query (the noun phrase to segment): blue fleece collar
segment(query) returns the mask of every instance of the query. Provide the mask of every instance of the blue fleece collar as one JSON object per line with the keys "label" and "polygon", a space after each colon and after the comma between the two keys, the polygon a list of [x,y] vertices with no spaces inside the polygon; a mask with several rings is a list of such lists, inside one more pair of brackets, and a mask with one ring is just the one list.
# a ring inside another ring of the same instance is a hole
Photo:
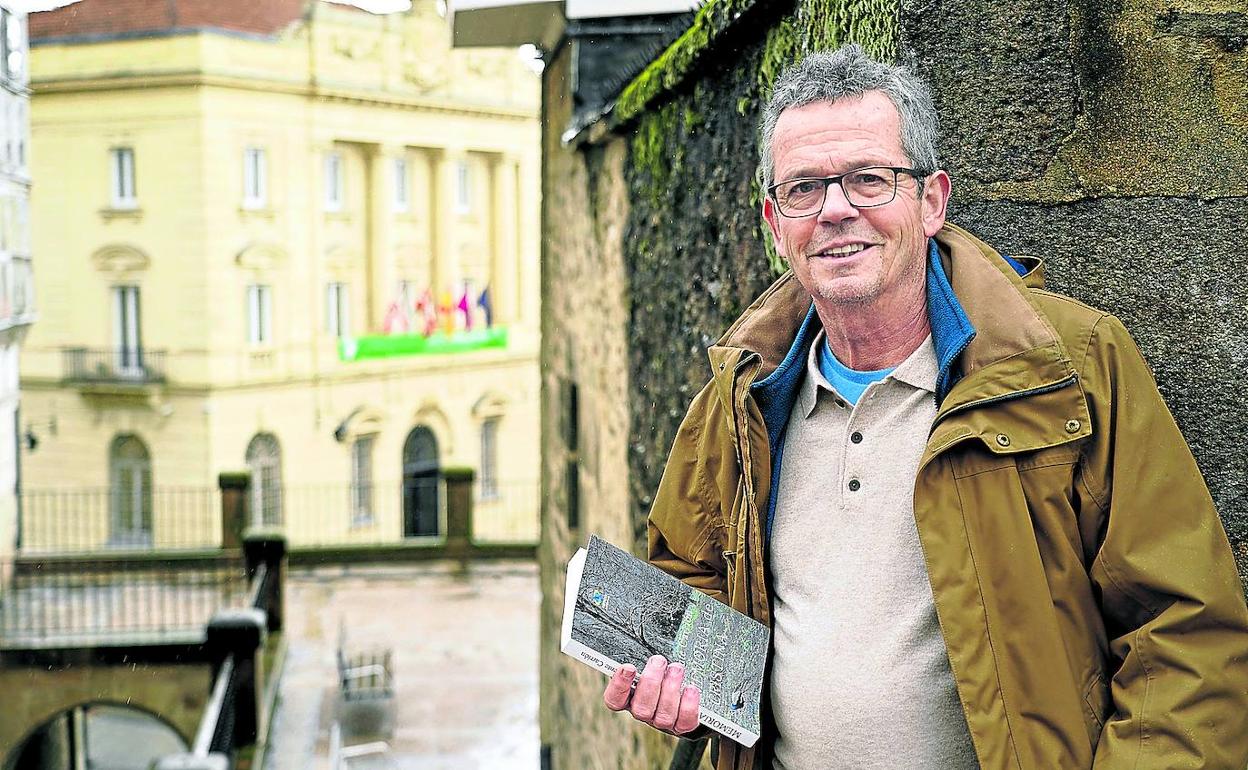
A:
{"label": "blue fleece collar", "polygon": [[[766,424],[772,460],[770,493],[767,505],[766,538],[770,540],[783,451],[783,437],[805,368],[804,364],[811,344],[819,329],[813,301],[795,336],[793,343],[780,365],[769,376],[751,385],[751,391]],[[942,402],[957,381],[954,364],[960,354],[975,336],[976,332],[955,294],[946,274],[935,239],[929,239],[929,254],[927,276],[927,307],[932,337],[938,362],[937,403]],[[1020,276],[1026,269],[1014,260],[1008,260]]]}

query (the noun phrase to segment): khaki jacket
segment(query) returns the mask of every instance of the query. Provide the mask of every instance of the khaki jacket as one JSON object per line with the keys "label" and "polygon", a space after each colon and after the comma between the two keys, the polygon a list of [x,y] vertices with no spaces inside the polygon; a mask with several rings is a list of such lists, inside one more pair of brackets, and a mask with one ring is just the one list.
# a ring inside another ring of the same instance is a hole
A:
{"label": "khaki jacket", "polygon": [[[1039,267],[1021,278],[991,247],[950,224],[936,237],[950,285],[977,333],[954,364],[961,376],[941,400],[915,482],[915,519],[954,679],[982,768],[1119,770],[1244,769],[1248,762],[1248,613],[1228,542],[1201,475],[1136,346],[1118,319],[1043,289]],[[771,618],[765,544],[773,443],[751,386],[775,371],[789,350],[812,301],[790,272],[766,291],[709,351],[713,379],[695,398],[676,437],[649,520],[649,559],[665,571],[770,626]],[[722,740],[717,770],[750,770],[769,743],[766,735],[753,750]]]}

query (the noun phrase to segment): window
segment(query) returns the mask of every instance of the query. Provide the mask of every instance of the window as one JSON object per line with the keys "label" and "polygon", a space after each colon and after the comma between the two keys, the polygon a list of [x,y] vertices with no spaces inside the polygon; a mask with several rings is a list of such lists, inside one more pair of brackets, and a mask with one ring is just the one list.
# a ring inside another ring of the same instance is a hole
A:
{"label": "window", "polygon": [[267,180],[266,153],[263,148],[249,147],[244,150],[244,189],[243,204],[244,208],[253,209],[264,208],[267,204]]}
{"label": "window", "polygon": [[563,397],[561,416],[561,426],[565,447],[565,469],[564,478],[567,498],[567,524],[570,529],[579,528],[580,521],[579,472],[580,468],[579,449],[579,395],[576,383],[563,379],[561,388]]}
{"label": "window", "polygon": [[116,343],[114,364],[117,375],[124,377],[141,377],[143,373],[143,357],[140,328],[140,301],[139,286],[113,286],[114,338]]}
{"label": "window", "polygon": [[352,524],[357,525],[371,522],[373,518],[373,477],[372,456],[375,436],[370,435],[358,437],[352,444],[352,484],[351,488],[352,508]]}
{"label": "window", "polygon": [[112,172],[111,179],[112,191],[111,204],[114,209],[132,209],[137,207],[137,196],[135,176],[134,149],[129,147],[118,147],[111,150],[111,166]]}
{"label": "window", "polygon": [[325,210],[333,212],[341,211],[343,207],[344,194],[343,161],[340,152],[329,152],[325,157],[324,181],[325,185]]}
{"label": "window", "polygon": [[252,345],[265,345],[272,343],[271,328],[272,308],[271,293],[271,287],[264,285],[248,285],[247,293],[248,342]]}
{"label": "window", "polygon": [[402,158],[396,158],[393,163],[394,185],[394,192],[393,209],[397,212],[405,212],[409,210],[409,190],[408,167],[406,159]]}
{"label": "window", "polygon": [[497,498],[499,494],[497,471],[497,437],[500,418],[492,417],[483,421],[481,431],[481,453],[479,474],[480,494],[481,498],[490,499]]}
{"label": "window", "polygon": [[344,283],[334,282],[328,284],[326,288],[326,332],[338,337],[350,336],[350,314],[348,286]]}
{"label": "window", "polygon": [[466,161],[460,161],[457,166],[456,181],[456,211],[461,214],[471,211],[472,195],[472,186],[471,171],[469,165]]}
{"label": "window", "polygon": [[246,450],[246,464],[251,475],[250,493],[251,503],[251,522],[253,526],[273,526],[282,524],[281,509],[282,496],[281,483],[281,463],[280,448],[276,439],[272,434],[262,433],[253,437]]}
{"label": "window", "polygon": [[24,42],[26,37],[22,19],[16,15],[5,13],[5,71],[9,78],[23,82],[26,63],[26,55]]}
{"label": "window", "polygon": [[134,435],[119,435],[112,441],[109,452],[110,480],[110,544],[123,547],[145,546],[151,545],[152,533],[152,484],[150,455],[144,443]]}

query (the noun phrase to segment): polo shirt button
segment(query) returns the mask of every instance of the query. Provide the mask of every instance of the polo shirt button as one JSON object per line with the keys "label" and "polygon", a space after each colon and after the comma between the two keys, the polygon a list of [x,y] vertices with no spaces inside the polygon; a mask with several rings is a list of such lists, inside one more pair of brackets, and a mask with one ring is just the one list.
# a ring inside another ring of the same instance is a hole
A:
{"label": "polo shirt button", "polygon": [[856,431],[851,434],[850,439],[852,443],[857,444],[861,443],[863,439],[861,432]]}
{"label": "polo shirt button", "polygon": [[861,482],[857,479],[851,479],[848,484],[849,491],[855,492],[861,488]]}

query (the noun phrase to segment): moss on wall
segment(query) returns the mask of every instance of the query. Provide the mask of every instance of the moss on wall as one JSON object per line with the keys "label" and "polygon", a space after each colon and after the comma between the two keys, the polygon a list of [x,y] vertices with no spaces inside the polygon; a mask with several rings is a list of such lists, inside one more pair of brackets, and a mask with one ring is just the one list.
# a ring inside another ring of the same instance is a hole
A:
{"label": "moss on wall", "polygon": [[709,376],[705,353],[734,318],[786,267],[774,251],[760,214],[762,194],[756,174],[758,117],[777,74],[808,51],[827,49],[853,39],[878,56],[894,57],[900,38],[895,0],[807,0],[798,3],[761,0],[713,0],[704,6],[690,29],[625,90],[616,107],[616,117],[630,137],[630,155],[624,172],[633,203],[623,244],[632,300],[629,324],[632,437],[630,463],[635,543],[644,542],[644,521],[675,431],[692,396]]}

